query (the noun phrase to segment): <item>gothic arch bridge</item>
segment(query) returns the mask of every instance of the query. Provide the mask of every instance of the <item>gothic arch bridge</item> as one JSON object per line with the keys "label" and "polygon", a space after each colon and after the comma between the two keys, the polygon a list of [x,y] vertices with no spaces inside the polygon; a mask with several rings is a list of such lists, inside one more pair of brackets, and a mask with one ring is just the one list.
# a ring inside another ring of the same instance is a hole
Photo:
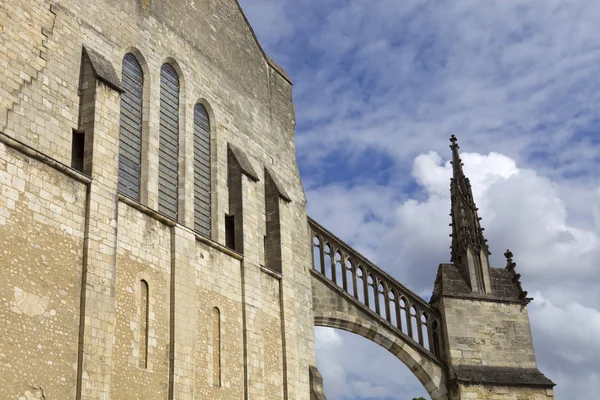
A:
{"label": "gothic arch bridge", "polygon": [[448,399],[445,365],[443,361],[443,351],[440,313],[427,302],[379,268],[315,221],[309,218],[313,248],[312,288],[313,292],[314,322],[315,326],[335,328],[354,333],[374,342],[388,350],[409,368],[424,386],[433,400]]}

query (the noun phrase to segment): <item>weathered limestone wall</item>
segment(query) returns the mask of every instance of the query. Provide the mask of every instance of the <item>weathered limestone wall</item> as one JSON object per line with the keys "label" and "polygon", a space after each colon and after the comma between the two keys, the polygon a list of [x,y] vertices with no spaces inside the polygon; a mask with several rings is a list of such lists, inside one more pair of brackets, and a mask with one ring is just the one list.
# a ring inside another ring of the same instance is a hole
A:
{"label": "weathered limestone wall", "polygon": [[262,330],[262,335],[266,350],[264,358],[264,374],[265,390],[264,395],[266,399],[283,399],[285,386],[283,371],[284,363],[282,326],[281,322],[280,281],[278,278],[263,273],[261,277],[263,305]]}
{"label": "weathered limestone wall", "polygon": [[527,310],[525,306],[518,304],[448,298],[444,298],[441,303],[446,330],[446,346],[450,361],[454,365],[478,365],[504,367],[536,368],[536,363]]}
{"label": "weathered limestone wall", "polygon": [[554,400],[553,389],[503,387],[501,386],[482,386],[478,385],[472,386],[465,386],[461,385],[459,390],[451,400],[462,400],[466,399],[473,400]]}
{"label": "weathered limestone wall", "polygon": [[45,394],[57,398],[75,398],[81,282],[81,269],[83,253],[85,185],[63,175],[55,170],[0,143],[0,322],[0,399],[17,399],[29,392],[31,396]]}
{"label": "weathered limestone wall", "polygon": [[[0,310],[5,326],[1,327],[0,355],[10,383],[0,386],[0,397],[13,398],[39,384],[54,398],[75,398],[75,386],[82,399],[208,398],[213,399],[304,399],[309,397],[309,366],[315,363],[314,333],[311,309],[310,250],[304,195],[295,158],[291,82],[263,54],[235,0],[192,0],[173,2],[137,0],[52,1],[48,0],[0,0],[0,123],[0,132],[37,150],[55,162],[71,165],[72,130],[79,128],[82,116],[93,142],[87,158],[91,182],[87,186],[11,150],[0,152],[0,165],[7,168],[0,195],[0,236],[10,251],[1,253],[0,288],[5,305]],[[136,56],[144,72],[144,103],[141,202],[135,205],[116,196],[117,173],[119,92],[99,82],[85,82],[86,96],[80,110],[79,88],[83,45],[104,56],[120,76],[122,57],[129,51]],[[170,222],[155,214],[158,201],[158,147],[160,66],[166,61],[175,67],[180,76],[180,160],[179,219]],[[212,241],[199,238],[187,227],[193,227],[193,106],[200,101],[208,109],[211,125],[212,195]],[[244,257],[222,249],[225,242],[224,216],[229,210],[227,179],[227,143],[241,147],[258,175],[259,183],[242,176]],[[265,200],[264,167],[268,166],[288,193],[292,203],[280,201],[281,275],[264,270]],[[142,280],[148,283],[148,364],[140,367],[144,340],[143,327]],[[220,311],[220,387],[216,383],[214,307]],[[25,305],[39,298],[44,307],[31,306],[43,314],[29,317],[10,307],[17,300]],[[53,338],[51,351],[37,338]],[[37,368],[31,361],[54,362]],[[9,167],[12,159],[23,169]]]}
{"label": "weathered limestone wall", "polygon": [[0,53],[2,57],[0,64],[0,105],[0,130],[68,165],[71,157],[71,129],[77,127],[77,114],[79,99],[77,94],[79,70],[81,54],[81,40],[72,40],[79,28],[63,18],[57,18],[51,10],[50,1],[37,1],[33,0],[15,1],[2,0],[0,4],[0,19],[2,27],[0,37]]}
{"label": "weathered limestone wall", "polygon": [[[266,62],[234,0],[171,2],[152,1],[147,8],[141,0],[96,0],[91,2],[20,0],[15,4],[0,4],[0,16],[4,26],[0,46],[8,57],[1,70],[8,77],[0,83],[2,103],[0,130],[12,136],[66,164],[70,164],[71,148],[71,130],[77,127],[79,100],[77,91],[82,45],[86,45],[108,58],[119,73],[124,54],[132,51],[144,69],[145,110],[144,121],[144,155],[142,172],[147,191],[142,194],[143,203],[156,209],[157,197],[159,92],[160,66],[169,61],[179,73],[181,83],[180,144],[183,180],[180,193],[183,208],[179,222],[191,227],[193,186],[192,165],[193,106],[198,102],[205,104],[210,114],[213,131],[213,156],[216,188],[226,177],[226,143],[234,143],[254,158],[278,171],[280,180],[298,201],[304,198],[296,163],[290,161],[295,157],[293,140],[294,114],[291,98],[291,84]],[[214,239],[224,241],[223,217],[227,207],[227,190],[216,190],[214,196],[215,214]]]}
{"label": "weathered limestone wall", "polygon": [[[200,242],[196,242],[194,254],[194,281],[196,288],[194,303],[197,309],[196,334],[194,338],[195,352],[195,398],[207,398],[219,400],[244,398],[244,323],[242,317],[242,286],[240,261],[228,255],[211,248]],[[221,382],[219,385],[219,366],[215,361],[215,355],[218,330],[214,323],[216,307],[219,311],[221,320],[220,327],[221,358],[220,371]]]}
{"label": "weathered limestone wall", "polygon": [[[113,349],[113,366],[111,382],[111,399],[122,399],[167,398],[169,380],[170,300],[171,252],[171,235],[170,228],[123,203],[119,204],[118,234],[117,272],[115,299],[116,304],[115,341]],[[145,333],[142,328],[145,323],[143,313],[142,280],[148,284],[148,338],[147,365],[144,366]]]}
{"label": "weathered limestone wall", "polygon": [[444,338],[447,361],[449,365],[450,395],[451,400],[464,400],[468,399],[483,400],[550,400],[554,398],[552,388],[554,384],[537,369],[526,305],[513,301],[496,301],[465,297],[461,298],[442,297],[439,303],[444,326]]}

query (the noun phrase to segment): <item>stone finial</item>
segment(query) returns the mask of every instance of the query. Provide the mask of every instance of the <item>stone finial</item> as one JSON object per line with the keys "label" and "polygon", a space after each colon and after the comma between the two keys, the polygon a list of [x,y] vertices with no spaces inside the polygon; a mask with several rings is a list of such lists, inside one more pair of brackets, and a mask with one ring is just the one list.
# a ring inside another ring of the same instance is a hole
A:
{"label": "stone finial", "polygon": [[516,263],[513,261],[512,256],[513,258],[513,253],[509,250],[507,250],[504,254],[507,260],[507,264],[505,268],[510,271],[513,271],[516,267]]}
{"label": "stone finial", "polygon": [[457,148],[459,148],[457,142],[458,140],[454,134],[452,134],[449,140],[450,140],[451,143],[450,148],[453,149],[456,147]]}

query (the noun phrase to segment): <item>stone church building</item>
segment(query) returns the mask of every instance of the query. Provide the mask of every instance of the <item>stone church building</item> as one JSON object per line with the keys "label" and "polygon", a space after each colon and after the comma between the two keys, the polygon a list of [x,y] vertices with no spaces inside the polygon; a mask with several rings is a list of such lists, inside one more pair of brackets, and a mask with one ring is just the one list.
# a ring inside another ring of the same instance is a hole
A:
{"label": "stone church building", "polygon": [[526,307],[529,299],[521,286],[510,251],[506,268],[492,268],[468,181],[463,175],[455,137],[451,145],[454,162],[452,263],[440,265],[431,302],[424,301],[306,215],[306,201],[295,157],[294,131],[295,121],[291,79],[262,49],[236,0],[0,0],[0,321],[0,399],[14,400],[291,399],[324,399],[321,376],[316,368],[314,326],[327,326],[354,332],[385,347],[412,370],[434,400],[480,399],[551,400],[553,383],[537,369]]}

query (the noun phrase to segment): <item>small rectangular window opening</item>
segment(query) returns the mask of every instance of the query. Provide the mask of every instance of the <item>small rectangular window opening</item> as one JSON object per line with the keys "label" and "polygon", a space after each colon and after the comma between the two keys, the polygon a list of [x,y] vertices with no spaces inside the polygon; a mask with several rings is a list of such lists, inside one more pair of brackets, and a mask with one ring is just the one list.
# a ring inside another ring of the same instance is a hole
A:
{"label": "small rectangular window opening", "polygon": [[231,249],[235,249],[235,224],[234,215],[225,215],[225,231],[226,247],[230,248]]}
{"label": "small rectangular window opening", "polygon": [[71,167],[83,173],[84,161],[84,156],[85,152],[84,148],[85,140],[85,134],[83,131],[73,130],[72,133],[72,146]]}

